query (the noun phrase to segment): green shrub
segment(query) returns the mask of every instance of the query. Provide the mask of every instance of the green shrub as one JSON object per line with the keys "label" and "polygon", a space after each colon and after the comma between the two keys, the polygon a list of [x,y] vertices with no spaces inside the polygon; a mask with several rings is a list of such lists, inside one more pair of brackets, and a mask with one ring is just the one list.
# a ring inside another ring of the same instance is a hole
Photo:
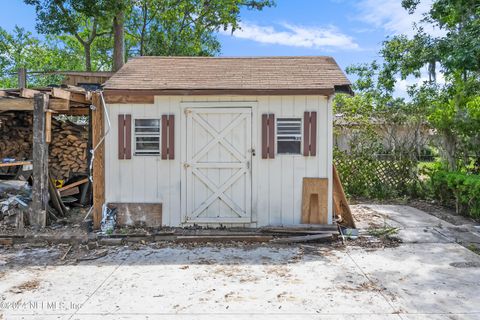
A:
{"label": "green shrub", "polygon": [[459,172],[452,172],[440,169],[430,172],[429,188],[432,196],[440,201],[445,205],[450,205],[454,204],[456,209],[457,213],[471,216],[476,219],[480,219],[480,176],[478,175]]}

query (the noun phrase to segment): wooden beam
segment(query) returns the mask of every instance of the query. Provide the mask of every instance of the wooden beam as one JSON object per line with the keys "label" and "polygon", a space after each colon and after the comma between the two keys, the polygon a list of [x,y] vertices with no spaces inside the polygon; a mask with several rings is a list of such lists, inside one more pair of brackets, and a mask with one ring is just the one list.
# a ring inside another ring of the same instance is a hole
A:
{"label": "wooden beam", "polygon": [[35,94],[34,99],[33,126],[33,176],[32,197],[32,201],[29,212],[30,220],[31,225],[35,228],[44,228],[46,225],[46,215],[48,207],[49,195],[48,159],[48,145],[46,142],[46,132],[45,128],[46,124],[46,110],[48,109],[49,101],[48,95],[44,94]]}
{"label": "wooden beam", "polygon": [[135,103],[142,104],[153,104],[154,102],[154,96],[152,95],[110,95],[105,97],[106,103],[125,104],[130,104],[128,103],[137,104]]}
{"label": "wooden beam", "polygon": [[34,109],[33,106],[33,100],[31,99],[27,99],[12,97],[0,97],[0,111],[31,111]]}
{"label": "wooden beam", "polygon": [[[96,150],[94,155],[93,170],[93,208],[92,212],[94,229],[99,229],[102,216],[102,207],[105,202],[105,167],[104,160],[105,154],[104,140]],[[95,93],[92,97],[92,104],[96,107],[92,112],[92,148],[95,148],[100,142],[104,134],[104,111],[100,95],[99,93]]]}
{"label": "wooden beam", "polygon": [[89,108],[71,108],[67,111],[61,111],[59,112],[60,114],[76,116],[88,116],[89,114]]}
{"label": "wooden beam", "polygon": [[49,104],[49,109],[57,111],[68,111],[70,108],[70,102],[69,100],[59,99],[50,99]]}
{"label": "wooden beam", "polygon": [[89,104],[92,100],[88,98],[86,93],[74,92],[69,91],[59,88],[52,88],[52,97],[71,101],[84,104]]}
{"label": "wooden beam", "polygon": [[25,98],[33,99],[35,94],[40,93],[41,93],[40,91],[26,88],[21,88],[20,91],[20,97]]}

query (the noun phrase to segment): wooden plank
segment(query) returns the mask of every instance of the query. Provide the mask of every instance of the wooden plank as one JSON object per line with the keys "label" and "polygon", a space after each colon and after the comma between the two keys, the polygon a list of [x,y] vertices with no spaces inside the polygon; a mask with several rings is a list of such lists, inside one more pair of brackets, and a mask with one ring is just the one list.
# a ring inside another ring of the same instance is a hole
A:
{"label": "wooden plank", "polygon": [[57,111],[68,111],[70,108],[70,102],[69,100],[59,99],[50,99],[49,104],[49,109]]}
{"label": "wooden plank", "polygon": [[154,95],[113,95],[107,94],[109,95],[105,95],[105,97],[106,103],[117,104],[154,104]]}
{"label": "wooden plank", "polygon": [[85,104],[89,104],[91,101],[91,99],[88,99],[87,95],[84,93],[77,92],[73,92],[59,88],[52,88],[52,96],[56,98],[67,100],[79,103]]}
{"label": "wooden plank", "polygon": [[31,111],[35,108],[34,107],[33,99],[26,99],[14,97],[0,97],[0,111]]}
{"label": "wooden plank", "polygon": [[306,242],[324,240],[322,241],[328,240],[332,240],[333,238],[332,234],[317,234],[315,235],[297,236],[293,237],[279,238],[271,240],[270,242],[275,243],[293,243]]}
{"label": "wooden plank", "polygon": [[333,224],[296,224],[294,225],[282,225],[270,226],[262,227],[261,230],[279,229],[286,230],[320,230],[333,231],[337,231],[338,229],[337,225]]}
{"label": "wooden plank", "polygon": [[61,192],[75,187],[83,184],[88,182],[89,179],[87,178],[80,180],[76,182],[70,184],[58,189],[59,192]]}
{"label": "wooden plank", "polygon": [[117,226],[135,226],[158,227],[162,226],[162,203],[110,203],[107,205],[111,208],[117,208]]}
{"label": "wooden plank", "polygon": [[20,97],[24,98],[28,98],[33,99],[35,94],[41,93],[40,91],[26,88],[21,88],[20,91]]}
{"label": "wooden plank", "polygon": [[272,240],[272,236],[262,235],[203,235],[205,236],[199,235],[185,235],[183,236],[176,236],[176,242],[221,242],[234,241],[257,242],[267,242]]}
{"label": "wooden plank", "polygon": [[105,144],[104,140],[100,145],[98,145],[104,134],[104,110],[99,93],[94,93],[92,97],[92,103],[96,108],[92,112],[92,146],[94,147],[98,146],[95,152],[93,164],[93,209],[92,209],[94,229],[99,229],[102,216],[102,206],[105,202],[105,166],[104,162],[105,156]]}
{"label": "wooden plank", "polygon": [[303,178],[302,210],[302,223],[324,224],[328,223],[328,178]]}
{"label": "wooden plank", "polygon": [[33,163],[30,161],[18,161],[16,162],[4,163],[0,163],[0,167],[4,167],[17,166],[30,165]]}
{"label": "wooden plank", "polygon": [[49,195],[48,161],[48,145],[46,142],[45,122],[46,114],[46,110],[48,109],[49,101],[48,95],[44,94],[36,94],[34,98],[33,127],[33,176],[32,197],[32,201],[29,212],[31,225],[35,228],[44,228],[46,225],[46,215],[48,207]]}
{"label": "wooden plank", "polygon": [[351,228],[356,228],[354,219],[352,214],[347,200],[344,191],[341,181],[335,166],[333,166],[333,206],[334,215],[336,215],[340,225]]}
{"label": "wooden plank", "polygon": [[80,116],[88,116],[89,114],[89,110],[91,110],[87,107],[83,108],[75,107],[73,107],[68,110],[59,112],[60,113],[65,115]]}
{"label": "wooden plank", "polygon": [[80,189],[77,185],[76,187],[71,188],[67,190],[62,191],[60,192],[60,196],[63,197],[79,194],[80,193]]}
{"label": "wooden plank", "polygon": [[47,144],[51,143],[52,139],[52,112],[51,112],[47,110],[46,113],[45,125],[46,135],[46,142]]}

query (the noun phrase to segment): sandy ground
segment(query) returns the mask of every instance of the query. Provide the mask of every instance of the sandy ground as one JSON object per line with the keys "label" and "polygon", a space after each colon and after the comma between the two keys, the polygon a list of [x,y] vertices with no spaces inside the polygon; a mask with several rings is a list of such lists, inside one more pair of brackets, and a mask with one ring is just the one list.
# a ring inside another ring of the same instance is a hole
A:
{"label": "sandy ground", "polygon": [[[197,246],[148,244],[134,248],[117,247],[109,249],[106,255],[94,260],[76,262],[70,259],[61,260],[66,247],[0,249],[0,319],[129,319],[413,319],[480,319],[480,256],[456,243],[449,223],[416,209],[405,206],[360,205],[353,207],[362,238],[356,241],[347,241],[345,247],[338,243],[328,245],[316,244],[294,245],[248,244],[208,245]],[[381,228],[398,227],[398,232],[391,236],[399,241],[388,242],[370,236],[372,228]]]}

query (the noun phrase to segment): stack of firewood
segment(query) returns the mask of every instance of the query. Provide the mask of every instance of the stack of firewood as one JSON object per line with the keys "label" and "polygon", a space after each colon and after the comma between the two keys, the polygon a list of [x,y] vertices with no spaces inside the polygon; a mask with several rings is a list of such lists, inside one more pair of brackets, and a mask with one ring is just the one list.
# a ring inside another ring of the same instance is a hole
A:
{"label": "stack of firewood", "polygon": [[[67,120],[62,120],[52,119],[52,140],[49,146],[49,166],[50,174],[53,178],[66,180],[71,177],[74,173],[88,173],[87,154],[88,131],[86,126],[79,125]],[[0,160],[4,158],[12,158],[18,160],[31,160],[32,152],[32,114],[27,112],[10,112],[6,113],[0,113]]]}
{"label": "stack of firewood", "polygon": [[11,112],[6,113],[0,113],[0,159],[7,158],[13,158],[19,160],[26,160],[30,158],[32,146],[32,118],[31,114],[21,112],[17,113]]}
{"label": "stack of firewood", "polygon": [[87,158],[87,152],[88,132],[85,127],[77,125],[69,121],[58,121],[54,120],[52,123],[52,141],[49,146],[50,150],[50,155],[49,159],[51,175],[57,179],[67,179],[74,173],[85,173],[88,171]]}

